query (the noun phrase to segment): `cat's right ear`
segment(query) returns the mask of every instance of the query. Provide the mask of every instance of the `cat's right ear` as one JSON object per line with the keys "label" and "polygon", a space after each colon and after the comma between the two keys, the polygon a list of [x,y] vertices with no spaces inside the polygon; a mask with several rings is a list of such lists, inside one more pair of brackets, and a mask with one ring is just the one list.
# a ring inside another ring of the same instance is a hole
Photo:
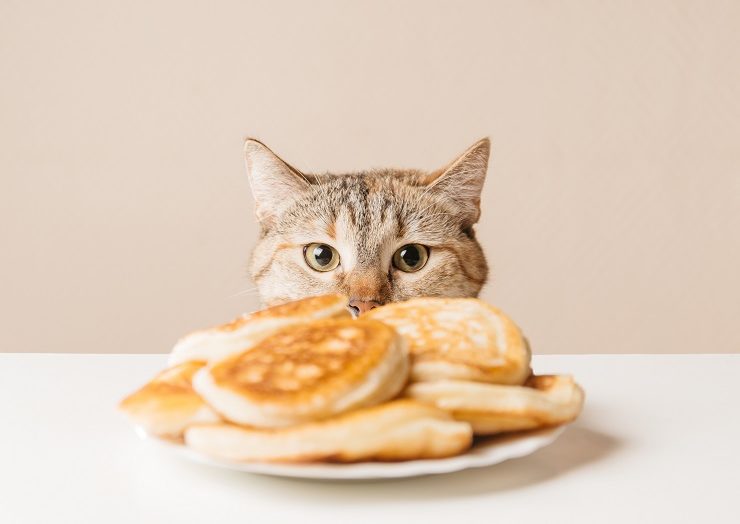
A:
{"label": "cat's right ear", "polygon": [[486,175],[490,153],[490,142],[489,138],[483,138],[474,144],[453,162],[446,167],[430,174],[427,181],[430,190],[448,198],[457,205],[458,213],[465,228],[477,222],[480,215],[480,204],[481,194]]}
{"label": "cat's right ear", "polygon": [[261,224],[268,225],[282,212],[292,199],[309,189],[310,185],[302,173],[288,164],[261,142],[251,138],[246,140],[244,147],[246,166],[249,181],[255,202],[255,211],[257,218]]}

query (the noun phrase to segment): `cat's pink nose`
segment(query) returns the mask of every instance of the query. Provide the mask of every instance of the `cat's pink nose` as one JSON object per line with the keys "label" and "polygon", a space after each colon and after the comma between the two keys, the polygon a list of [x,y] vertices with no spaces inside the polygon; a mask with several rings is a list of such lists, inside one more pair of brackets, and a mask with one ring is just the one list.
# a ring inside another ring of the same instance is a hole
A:
{"label": "cat's pink nose", "polygon": [[349,301],[349,306],[353,311],[356,316],[360,315],[380,305],[377,301],[362,301],[353,299]]}

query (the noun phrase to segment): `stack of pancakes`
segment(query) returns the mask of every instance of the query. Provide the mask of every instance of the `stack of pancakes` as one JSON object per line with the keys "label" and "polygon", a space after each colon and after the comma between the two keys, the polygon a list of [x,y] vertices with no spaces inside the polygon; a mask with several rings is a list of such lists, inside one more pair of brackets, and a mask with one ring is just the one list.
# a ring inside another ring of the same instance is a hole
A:
{"label": "stack of pancakes", "polygon": [[447,457],[467,451],[474,436],[538,428],[570,422],[581,412],[583,390],[568,376],[533,376],[530,370],[530,350],[518,327],[502,312],[476,299],[421,298],[377,308],[354,320],[346,309],[347,299],[339,294],[303,299],[240,317],[227,324],[186,336],[177,343],[169,358],[170,367],[121,403],[121,409],[150,435],[177,440],[206,455],[227,460],[290,462],[325,461],[404,460]]}

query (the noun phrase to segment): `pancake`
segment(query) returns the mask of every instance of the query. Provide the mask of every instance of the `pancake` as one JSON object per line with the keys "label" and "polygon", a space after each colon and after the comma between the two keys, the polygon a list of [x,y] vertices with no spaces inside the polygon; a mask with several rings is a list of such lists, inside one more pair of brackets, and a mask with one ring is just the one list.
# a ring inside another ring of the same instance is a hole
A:
{"label": "pancake", "polygon": [[447,411],[456,419],[470,423],[476,435],[484,435],[537,428],[562,424],[574,420],[581,411],[584,400],[583,389],[569,376],[553,375],[531,376],[523,386],[510,386],[461,381],[442,381],[412,384],[405,390],[405,395],[416,400],[427,402]]}
{"label": "pancake", "polygon": [[477,299],[420,298],[390,304],[368,311],[362,318],[375,319],[393,326],[407,341],[412,359],[411,381],[430,381],[448,379],[477,381],[500,384],[522,384],[530,374],[530,353],[528,345],[517,326],[501,311]]}
{"label": "pancake", "polygon": [[270,333],[287,325],[298,324],[325,318],[348,318],[352,316],[347,308],[348,299],[344,296],[335,294],[312,297],[286,303],[241,316],[228,323],[189,334],[178,341],[171,352],[168,363],[173,365],[190,360],[216,361],[243,350],[251,344]]}
{"label": "pancake", "polygon": [[194,373],[204,366],[204,362],[187,362],[163,371],[140,389],[123,400],[120,404],[120,409],[149,434],[162,437],[177,438],[181,436],[184,429],[190,424],[219,422],[220,418],[193,390],[191,383]]}
{"label": "pancake", "polygon": [[397,395],[405,386],[408,376],[408,356],[404,341],[391,327],[373,320],[354,320],[350,318],[321,320],[284,328],[262,339],[247,350],[203,369],[196,374],[193,384],[196,391],[218,412],[231,422],[258,427],[283,427],[330,417],[349,410],[381,403]]}
{"label": "pancake", "polygon": [[370,460],[393,461],[447,457],[464,452],[471,445],[472,433],[469,424],[455,421],[447,413],[432,406],[410,400],[398,400],[378,406],[362,409],[323,421],[281,429],[261,430],[226,424],[193,426],[185,432],[185,442],[192,449],[217,459],[257,462],[281,462],[288,463],[322,461],[353,462]]}

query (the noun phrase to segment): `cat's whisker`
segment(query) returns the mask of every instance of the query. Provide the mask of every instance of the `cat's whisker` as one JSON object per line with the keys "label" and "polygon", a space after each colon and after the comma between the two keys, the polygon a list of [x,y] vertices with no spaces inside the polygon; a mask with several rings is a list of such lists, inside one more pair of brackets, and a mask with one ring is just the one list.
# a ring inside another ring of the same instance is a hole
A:
{"label": "cat's whisker", "polygon": [[319,175],[315,176],[316,183],[317,183],[321,191],[322,195],[327,196],[328,196],[328,191],[326,186],[321,182],[321,179]]}
{"label": "cat's whisker", "polygon": [[[414,212],[412,216],[416,218],[425,218],[427,217],[421,215],[425,212],[425,211],[437,205],[437,204],[438,203],[434,202],[422,209]],[[429,216],[431,215],[426,215]]]}
{"label": "cat's whisker", "polygon": [[424,197],[429,191],[431,191],[434,186],[433,183],[426,186],[420,195],[420,197]]}
{"label": "cat's whisker", "polygon": [[428,219],[440,216],[447,218],[452,218],[450,217],[454,216],[449,213],[435,213],[433,214],[425,215],[421,218]]}
{"label": "cat's whisker", "polygon": [[314,175],[313,179],[316,183],[314,185],[308,178],[308,177],[301,172],[298,172],[298,175],[307,183],[312,186],[318,186],[321,196],[325,197],[330,196],[325,186],[321,181],[319,175]]}
{"label": "cat's whisker", "polygon": [[240,291],[229,296],[229,298],[234,298],[240,296],[254,295],[258,293],[258,289],[259,288],[256,287],[252,288],[248,288]]}
{"label": "cat's whisker", "polygon": [[[322,183],[320,179],[320,175],[312,175],[312,177],[315,182],[314,184],[302,171],[297,171],[297,174],[307,183],[312,186],[318,186],[320,193],[324,196],[328,196],[328,192],[327,192],[325,187]],[[309,166],[308,168],[310,172],[315,171]]]}

